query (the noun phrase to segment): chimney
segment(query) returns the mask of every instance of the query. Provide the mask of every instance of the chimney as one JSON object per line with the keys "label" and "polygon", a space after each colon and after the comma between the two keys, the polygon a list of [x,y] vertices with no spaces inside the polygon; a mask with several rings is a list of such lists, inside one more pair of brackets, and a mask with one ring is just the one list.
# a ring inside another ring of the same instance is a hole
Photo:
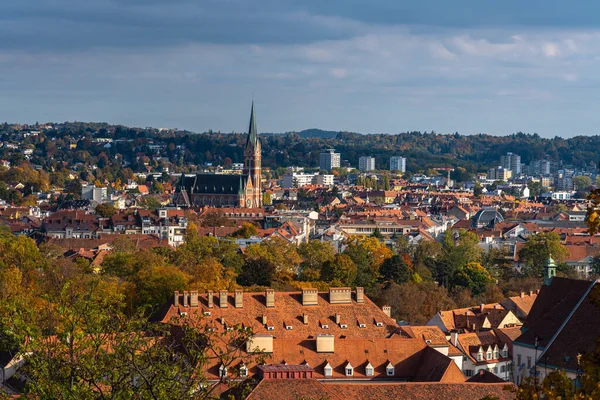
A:
{"label": "chimney", "polygon": [[338,326],[340,324],[341,320],[341,315],[338,313],[336,313],[335,316],[335,322]]}
{"label": "chimney", "polygon": [[523,292],[522,293],[521,291],[520,296],[522,299],[525,295],[525,293]]}
{"label": "chimney", "polygon": [[536,292],[536,294],[539,294],[540,293],[540,289],[537,289]]}
{"label": "chimney", "polygon": [[173,303],[175,307],[178,307],[179,305],[179,291],[175,291],[174,294],[174,298]]}
{"label": "chimney", "polygon": [[267,308],[273,308],[275,305],[274,290],[272,289],[266,289],[265,294],[266,303],[265,304]]}
{"label": "chimney", "polygon": [[308,314],[304,313],[303,316],[303,322],[304,324],[308,324]]}
{"label": "chimney", "polygon": [[382,308],[382,310],[384,313],[385,314],[389,317],[391,317],[391,306],[385,305]]}
{"label": "chimney", "polygon": [[183,294],[183,302],[182,306],[184,307],[188,307],[188,303],[189,293],[188,291],[184,291]]}
{"label": "chimney", "polygon": [[480,304],[480,308],[479,306],[480,310],[480,312],[483,312],[484,311],[484,307],[485,305],[484,304]]}
{"label": "chimney", "polygon": [[362,287],[357,287],[356,290],[356,302],[359,303],[364,303],[364,288]]}
{"label": "chimney", "polygon": [[207,293],[207,303],[209,308],[213,308],[214,294],[212,290],[209,290]]}
{"label": "chimney", "polygon": [[330,304],[351,304],[351,288],[347,287],[341,288],[329,288],[329,296]]}
{"label": "chimney", "polygon": [[450,340],[452,345],[456,346],[457,348],[458,344],[458,332],[452,330]]}
{"label": "chimney", "polygon": [[266,315],[262,315],[262,324],[265,325],[267,324],[267,317]]}
{"label": "chimney", "polygon": [[302,304],[303,306],[307,306],[318,305],[318,289],[314,288],[303,288],[302,291]]}
{"label": "chimney", "polygon": [[227,297],[228,293],[227,290],[220,290],[219,293],[219,307],[222,308],[227,308],[228,306],[228,301]]}
{"label": "chimney", "polygon": [[535,291],[530,290],[529,292],[529,296],[533,296],[534,292]]}
{"label": "chimney", "polygon": [[235,290],[235,308],[242,308],[243,306],[243,291],[241,290]]}
{"label": "chimney", "polygon": [[192,291],[190,291],[190,307],[198,307],[198,291],[196,290]]}

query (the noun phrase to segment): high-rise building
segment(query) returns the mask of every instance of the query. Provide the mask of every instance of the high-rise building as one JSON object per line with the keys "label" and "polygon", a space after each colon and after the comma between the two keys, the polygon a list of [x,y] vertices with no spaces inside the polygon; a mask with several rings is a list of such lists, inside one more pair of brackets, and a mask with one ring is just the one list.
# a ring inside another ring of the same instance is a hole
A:
{"label": "high-rise building", "polygon": [[334,168],[340,168],[340,153],[336,153],[334,149],[329,149],[325,152],[320,153],[320,169],[322,170],[329,171]]}
{"label": "high-rise building", "polygon": [[366,172],[371,171],[375,169],[375,158],[373,157],[368,156],[364,156],[359,158],[359,171],[362,172]]}
{"label": "high-rise building", "polygon": [[488,171],[488,179],[506,181],[512,177],[512,171],[499,166],[500,167],[493,168],[489,170]]}
{"label": "high-rise building", "polygon": [[504,169],[511,170],[513,176],[520,175],[522,171],[521,168],[521,158],[519,155],[508,152],[506,155],[501,157],[501,165]]}
{"label": "high-rise building", "polygon": [[395,171],[406,172],[406,158],[402,157],[391,157],[390,160],[390,171]]}
{"label": "high-rise building", "polygon": [[97,187],[94,185],[83,185],[82,187],[81,198],[83,199],[92,200],[98,203],[102,203],[106,202],[108,198],[107,193],[107,187]]}
{"label": "high-rise building", "polygon": [[547,176],[551,174],[551,162],[548,160],[533,160],[530,162],[529,169],[529,174],[532,175],[538,175]]}

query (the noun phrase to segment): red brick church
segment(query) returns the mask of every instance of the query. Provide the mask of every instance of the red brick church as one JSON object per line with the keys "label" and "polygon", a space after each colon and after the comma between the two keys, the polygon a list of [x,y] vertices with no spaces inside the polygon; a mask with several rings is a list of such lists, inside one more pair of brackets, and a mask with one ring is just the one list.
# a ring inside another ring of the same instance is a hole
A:
{"label": "red brick church", "polygon": [[241,175],[199,174],[192,176],[182,175],[176,189],[173,201],[175,205],[183,207],[203,206],[222,207],[262,207],[261,170],[261,145],[257,130],[254,106],[252,102],[251,114],[247,139],[244,152],[244,167]]}

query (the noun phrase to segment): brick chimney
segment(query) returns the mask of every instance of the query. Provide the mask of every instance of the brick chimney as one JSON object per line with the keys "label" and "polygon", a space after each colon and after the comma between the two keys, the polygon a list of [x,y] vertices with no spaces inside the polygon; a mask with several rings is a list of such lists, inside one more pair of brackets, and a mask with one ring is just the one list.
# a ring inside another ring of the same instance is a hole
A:
{"label": "brick chimney", "polygon": [[529,296],[533,296],[534,292],[535,291],[530,290],[532,291],[529,291]]}
{"label": "brick chimney", "polygon": [[243,306],[243,291],[241,290],[235,290],[235,308],[242,308]]}
{"label": "brick chimney", "polygon": [[480,304],[480,308],[479,306],[480,310],[480,312],[483,312],[484,310],[485,304]]}
{"label": "brick chimney", "polygon": [[364,288],[362,287],[357,287],[356,290],[356,302],[359,303],[364,303]]}
{"label": "brick chimney", "polygon": [[382,307],[382,311],[389,317],[391,317],[391,306],[385,305],[383,306]]}
{"label": "brick chimney", "polygon": [[174,294],[173,305],[176,307],[180,306],[179,305],[179,291],[175,291]]}
{"label": "brick chimney", "polygon": [[335,322],[338,326],[340,324],[341,320],[341,315],[338,313],[336,313],[335,316]]}
{"label": "brick chimney", "polygon": [[227,290],[220,290],[219,293],[219,307],[222,308],[227,308],[228,306],[228,301],[227,296],[228,298],[228,294]]}
{"label": "brick chimney", "polygon": [[522,299],[525,295],[525,293],[523,292],[522,293],[521,291],[520,296]]}
{"label": "brick chimney", "polygon": [[207,293],[207,304],[209,308],[213,308],[214,296],[214,294],[212,290],[209,290]]}
{"label": "brick chimney", "polygon": [[304,324],[308,324],[308,314],[304,313],[303,316],[303,322]]}
{"label": "brick chimney", "polygon": [[267,324],[267,317],[266,315],[262,315],[262,324],[265,325]]}
{"label": "brick chimney", "polygon": [[314,288],[303,288],[302,291],[302,304],[303,306],[307,306],[318,305],[318,289]]}
{"label": "brick chimney", "polygon": [[267,308],[273,308],[275,305],[275,301],[274,290],[272,289],[266,289],[265,294],[265,304]]}
{"label": "brick chimney", "polygon": [[184,291],[183,294],[183,307],[188,307],[188,301],[189,293],[188,291]]}
{"label": "brick chimney", "polygon": [[196,290],[192,291],[190,291],[190,307],[198,307],[198,291]]}

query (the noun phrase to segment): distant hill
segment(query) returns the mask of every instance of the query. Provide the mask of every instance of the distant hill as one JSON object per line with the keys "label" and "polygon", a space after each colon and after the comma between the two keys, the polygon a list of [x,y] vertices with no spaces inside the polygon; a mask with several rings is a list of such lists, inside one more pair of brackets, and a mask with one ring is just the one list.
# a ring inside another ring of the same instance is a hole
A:
{"label": "distant hill", "polygon": [[313,128],[312,129],[308,129],[297,132],[273,133],[261,133],[261,136],[287,135],[292,133],[302,138],[313,138],[332,139],[336,138],[340,132],[336,131],[330,131]]}

